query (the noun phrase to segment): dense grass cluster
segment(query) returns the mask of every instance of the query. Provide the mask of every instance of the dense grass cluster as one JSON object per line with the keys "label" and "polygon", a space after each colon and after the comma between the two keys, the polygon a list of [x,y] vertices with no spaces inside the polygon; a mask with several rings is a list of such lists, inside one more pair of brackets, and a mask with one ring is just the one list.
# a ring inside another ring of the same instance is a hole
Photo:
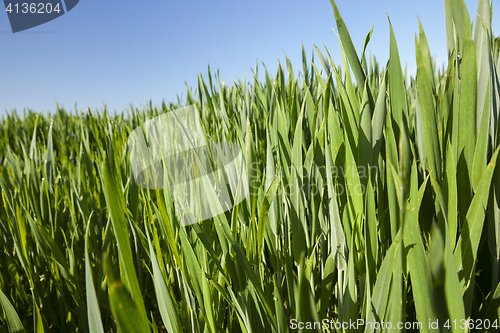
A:
{"label": "dense grass cluster", "polygon": [[[371,31],[359,56],[336,6],[332,0],[343,63],[335,65],[329,55],[315,49],[317,61],[307,61],[303,51],[303,66],[297,79],[288,58],[273,77],[265,71],[265,82],[259,82],[257,65],[254,79],[225,86],[217,75],[199,76],[198,87],[188,91],[187,105],[195,105],[209,140],[239,143],[247,164],[250,195],[230,211],[200,223],[181,227],[169,191],[138,188],[132,174],[127,141],[129,133],[147,120],[182,106],[173,104],[129,110],[129,114],[111,115],[106,111],[73,114],[61,109],[52,115],[28,112],[20,119],[14,112],[0,122],[0,261],[0,331],[113,332],[285,332],[291,330],[289,321],[316,322],[326,319],[340,323],[363,319],[367,322],[422,322],[421,332],[437,331],[427,325],[439,319],[439,331],[464,332],[462,320],[473,319],[474,330],[494,331],[492,327],[500,315],[500,171],[496,166],[500,143],[499,119],[500,113],[500,40],[491,34],[491,3],[480,0],[474,30],[463,0],[445,0],[449,60],[445,68],[436,70],[422,26],[416,39],[417,77],[407,80],[400,63],[396,41],[391,26],[389,63],[385,67],[364,55]],[[381,331],[366,325],[354,331]]]}

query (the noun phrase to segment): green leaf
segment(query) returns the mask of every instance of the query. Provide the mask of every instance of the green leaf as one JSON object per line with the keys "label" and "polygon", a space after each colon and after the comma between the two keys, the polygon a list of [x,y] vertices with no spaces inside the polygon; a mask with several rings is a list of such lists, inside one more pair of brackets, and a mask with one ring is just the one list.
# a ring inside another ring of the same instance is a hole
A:
{"label": "green leaf", "polygon": [[257,248],[259,257],[259,261],[261,260],[265,229],[267,221],[268,215],[269,210],[274,199],[276,194],[277,189],[280,183],[280,178],[276,177],[267,190],[264,200],[260,210],[257,236],[258,238],[258,246]]}
{"label": "green leaf", "polygon": [[[368,169],[368,167],[372,162],[372,110],[369,103],[367,94],[368,88],[368,82],[366,82],[361,106],[360,123],[358,143],[358,167],[360,167]],[[368,177],[363,177],[362,183],[365,185]]]}
{"label": "green leaf", "polygon": [[121,281],[115,274],[109,255],[105,255],[104,264],[104,268],[106,276],[108,288],[110,306],[118,328],[120,332],[126,333],[141,332],[150,332],[149,328],[149,324],[147,320],[143,320],[136,302],[133,300],[131,295]]}
{"label": "green leaf", "polygon": [[[353,208],[353,220],[350,222],[354,232],[359,238],[359,240],[362,239],[362,221],[364,214],[364,208],[363,187],[360,180],[358,166],[354,158],[354,156],[348,141],[345,141],[345,150],[346,156],[344,169],[345,171],[346,191],[348,191],[350,200],[352,200]],[[358,246],[361,244],[356,241],[356,245]]]}
{"label": "green leaf", "polygon": [[454,152],[450,142],[448,140],[446,151],[446,173],[445,178],[447,185],[445,189],[447,196],[447,200],[448,214],[447,218],[451,244],[451,248],[454,249],[456,244],[458,223],[457,214],[457,204],[458,196],[457,191],[456,168],[456,160]]}
{"label": "green leaf", "polygon": [[159,265],[147,230],[146,228],[146,233],[148,240],[150,257],[153,270],[153,277],[158,305],[163,322],[168,332],[172,333],[183,332],[183,330],[179,316],[176,309],[177,305],[171,296],[166,284]]}
{"label": "green leaf", "polygon": [[[124,214],[125,209],[122,204],[123,203],[122,192],[118,191],[109,161],[105,160],[102,167],[103,173],[103,184],[105,196],[114,231],[118,244],[118,249],[124,268],[125,278],[133,300],[138,312],[139,316],[138,322],[148,322],[143,299],[136,273],[130,242],[129,233],[126,220]],[[123,290],[126,287],[119,283],[113,291],[113,295],[117,295],[120,301],[129,303],[128,299]]]}
{"label": "green leaf", "polygon": [[[412,214],[405,214],[404,233],[403,237],[404,247],[408,252],[407,257],[407,261],[410,272],[412,292],[414,299],[417,318],[421,323],[427,323],[428,320],[435,321],[436,309],[433,302],[433,295],[431,275],[429,264],[417,222],[413,218]],[[422,325],[422,332],[430,332],[428,325]]]}
{"label": "green leaf", "polygon": [[[171,217],[173,217],[172,214],[168,214],[168,210],[164,199],[167,194],[170,198],[170,192],[168,188],[164,190],[157,190],[156,192],[157,202],[163,229],[167,238],[168,245],[172,252],[175,264],[179,267],[182,267],[182,262],[174,235],[174,226]],[[168,194],[164,193],[164,191],[168,191]]]}
{"label": "green leaf", "polygon": [[9,332],[14,333],[25,332],[24,328],[18,316],[16,311],[5,294],[4,294],[2,290],[0,290],[0,303],[2,306],[7,320],[7,324],[9,331]]}
{"label": "green leaf", "polygon": [[[295,318],[300,322],[319,322],[318,312],[316,308],[314,299],[311,290],[311,284],[307,278],[310,274],[310,270],[304,260],[303,256],[298,267],[298,283],[297,304],[299,305],[296,310]],[[300,332],[306,332],[311,330],[300,330]],[[316,329],[317,332],[321,332],[322,330]]]}
{"label": "green leaf", "polygon": [[[395,263],[393,267],[393,272],[392,282],[389,305],[388,304],[387,322],[396,323],[400,322],[404,322],[403,317],[403,309],[405,302],[403,296],[403,282],[402,284],[403,277],[402,273],[403,259],[403,242],[398,238],[395,259]],[[396,326],[390,331],[400,331]]]}
{"label": "green leaf", "polygon": [[399,167],[397,151],[397,147],[392,125],[392,121],[387,121],[386,124],[385,138],[386,152],[386,164],[385,168],[387,193],[389,210],[389,218],[391,239],[394,240],[399,229],[400,223],[398,196],[394,184],[393,173],[391,170],[391,166],[397,170],[396,174],[399,174]]}
{"label": "green leaf", "polygon": [[423,126],[425,142],[425,150],[431,176],[435,178],[440,183],[442,178],[441,163],[441,150],[439,144],[435,114],[435,105],[434,98],[432,94],[432,88],[428,77],[426,67],[418,40],[415,36],[415,41],[417,65],[417,88],[419,101],[422,113]]}
{"label": "green leaf", "polygon": [[431,83],[432,91],[435,91],[435,84],[434,77],[435,77],[433,64],[431,55],[426,36],[421,23],[419,19],[419,36],[422,55],[425,66],[430,83]]}
{"label": "green leaf", "polygon": [[[460,287],[458,276],[456,273],[456,266],[453,254],[454,240],[446,227],[445,244],[444,264],[445,274],[445,281],[444,285],[446,302],[449,318],[453,318],[457,320],[457,322],[465,318],[465,312],[463,300],[461,296],[457,291]],[[464,332],[458,327],[453,326],[451,329],[452,332]]]}
{"label": "green leaf", "polygon": [[406,119],[408,115],[408,109],[406,99],[405,79],[402,72],[398,49],[393,29],[390,21],[388,17],[390,29],[390,58],[388,70],[389,78],[389,84],[391,113],[398,127],[405,116]]}
{"label": "green leaf", "polygon": [[[371,304],[368,304],[366,322],[372,323],[379,322],[385,315],[391,284],[393,267],[395,263],[395,257],[398,244],[394,242],[386,253],[379,270],[377,274],[377,278],[375,284],[371,301]],[[365,333],[371,333],[375,332],[375,327],[373,326],[367,326]]]}
{"label": "green leaf", "polygon": [[365,231],[366,233],[365,238],[367,250],[366,253],[366,258],[367,264],[369,271],[370,277],[370,281],[375,281],[375,271],[377,266],[378,258],[378,250],[379,246],[377,222],[376,209],[375,201],[374,192],[372,184],[372,180],[371,176],[367,184],[366,193],[366,218]]}
{"label": "green leaf", "polygon": [[481,134],[481,125],[484,110],[488,113],[490,112],[490,87],[492,76],[494,69],[491,56],[491,44],[490,40],[491,28],[490,1],[484,0],[479,0],[478,5],[475,22],[474,41],[476,48],[477,67],[478,71],[477,94],[477,118],[478,122],[477,127],[478,133]]}
{"label": "green leaf", "polygon": [[[463,179],[464,182],[468,182],[472,175],[472,167],[474,155],[474,151],[476,147],[476,139],[477,85],[477,75],[476,52],[474,42],[470,39],[465,41],[462,63],[462,75],[460,87],[460,105],[458,119],[459,124],[458,135],[458,171],[459,180]],[[459,209],[465,207],[461,206]]]}
{"label": "green leaf", "polygon": [[[445,13],[447,37],[448,56],[451,54],[453,49],[458,50],[458,54],[462,54],[464,39],[470,39],[472,36],[472,30],[471,21],[464,0],[445,0]],[[455,43],[454,33],[457,37]]]}
{"label": "green leaf", "polygon": [[[358,317],[357,294],[355,268],[354,254],[355,250],[354,241],[355,235],[353,234],[350,244],[351,244],[349,251],[349,256],[346,275],[347,275],[345,282],[343,299],[342,320],[344,322],[357,322]],[[348,332],[356,332],[350,328],[345,331]]]}
{"label": "green leaf", "polygon": [[460,277],[460,283],[463,293],[465,293],[473,274],[479,243],[481,237],[489,194],[492,177],[496,166],[497,157],[500,150],[499,146],[492,157],[490,162],[484,172],[478,185],[478,189],[472,200],[464,222],[460,236],[457,243],[454,255],[455,260]]}
{"label": "green leaf", "polygon": [[34,324],[34,332],[37,333],[44,333],[45,330],[42,316],[41,314],[39,305],[36,302],[34,298],[33,300],[33,304],[34,312],[33,310]]}
{"label": "green leaf", "polygon": [[484,103],[486,112],[482,112],[480,128],[477,137],[477,144],[474,153],[472,168],[472,173],[471,178],[474,191],[476,191],[487,162],[487,152],[489,136],[490,116],[490,98],[489,89],[488,89]]}
{"label": "green leaf", "polygon": [[382,75],[380,87],[372,119],[372,145],[373,149],[372,154],[372,160],[371,165],[376,165],[383,140],[383,130],[385,126],[386,118],[387,114],[386,99],[387,92],[386,91],[386,87],[387,69]]}
{"label": "green leaf", "polygon": [[[364,85],[365,81],[365,74],[363,70],[350,36],[347,28],[341,16],[336,4],[334,0],[330,0],[331,5],[336,19],[336,23],[343,46],[352,69],[357,83],[359,86]],[[345,70],[349,70],[346,67]]]}
{"label": "green leaf", "polygon": [[[346,249],[345,240],[345,235],[340,218],[339,208],[337,200],[337,193],[335,188],[334,179],[332,172],[333,165],[330,150],[328,147],[325,149],[326,167],[327,195],[330,226],[330,232],[331,252],[333,257],[334,263],[339,271],[342,271],[346,269],[346,258],[345,254]],[[334,142],[334,135],[338,135],[339,131],[335,133],[336,130],[341,131],[336,119],[337,115],[330,111],[329,116],[330,120],[329,120],[332,130],[331,135]],[[336,145],[332,142],[331,147]]]}
{"label": "green leaf", "polygon": [[93,212],[89,215],[85,236],[85,279],[86,293],[87,307],[89,330],[92,333],[96,332],[97,333],[104,332],[101,317],[98,300],[95,289],[90,261],[88,253],[89,232],[90,226],[92,222],[92,218]]}

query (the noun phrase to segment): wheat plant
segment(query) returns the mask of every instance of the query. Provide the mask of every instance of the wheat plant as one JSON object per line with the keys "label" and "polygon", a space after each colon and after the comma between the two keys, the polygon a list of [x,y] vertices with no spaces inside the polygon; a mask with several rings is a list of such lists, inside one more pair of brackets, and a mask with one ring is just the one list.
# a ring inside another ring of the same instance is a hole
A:
{"label": "wheat plant", "polygon": [[[474,26],[463,0],[444,0],[448,61],[441,69],[434,63],[422,25],[415,37],[417,77],[408,77],[400,62],[394,31],[390,28],[390,59],[385,65],[364,54],[372,32],[367,35],[361,54],[355,49],[335,1],[331,0],[343,64],[335,64],[327,50],[315,49],[311,60],[303,53],[303,61],[298,77],[289,60],[272,75],[265,69],[265,81],[260,83],[256,64],[253,80],[224,85],[217,74],[199,75],[197,88],[187,90],[187,102],[131,109],[125,114],[110,114],[107,110],[72,113],[59,108],[55,114],[10,113],[0,121],[0,305],[0,330],[12,332],[284,332],[301,330],[352,332],[408,331],[435,332],[498,331],[500,310],[500,178],[498,170],[500,98],[500,39],[491,33],[492,3],[479,0]],[[249,196],[225,213],[189,226],[182,226],[169,189],[157,190],[139,187],[133,177],[127,140],[130,133],[148,120],[186,105],[196,106],[206,137],[213,141],[236,143],[241,147],[248,172]]]}

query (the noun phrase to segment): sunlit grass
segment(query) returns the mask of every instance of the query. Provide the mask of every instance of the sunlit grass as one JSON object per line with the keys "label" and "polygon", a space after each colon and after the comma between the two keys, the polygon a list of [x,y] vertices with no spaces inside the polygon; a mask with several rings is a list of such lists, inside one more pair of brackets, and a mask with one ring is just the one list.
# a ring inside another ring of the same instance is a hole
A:
{"label": "sunlit grass", "polygon": [[[133,177],[127,145],[128,134],[147,120],[179,107],[173,104],[132,110],[122,115],[110,115],[107,111],[73,114],[61,109],[53,115],[28,113],[20,119],[14,112],[0,121],[0,248],[0,303],[4,312],[0,319],[2,331],[121,332],[293,332],[292,322],[319,322],[326,318],[331,325],[362,319],[367,323],[422,322],[421,332],[433,331],[428,324],[437,320],[442,331],[447,320],[452,332],[465,332],[463,321],[470,318],[477,331],[490,331],[500,315],[500,179],[496,165],[499,148],[500,82],[500,40],[492,35],[489,1],[479,1],[475,28],[462,1],[445,0],[449,61],[444,71],[435,68],[422,26],[416,38],[417,77],[408,79],[403,75],[394,32],[390,31],[390,61],[384,66],[354,49],[347,29],[333,0],[334,15],[344,63],[335,65],[328,53],[315,49],[318,61],[312,62],[305,57],[297,78],[289,61],[273,75],[265,71],[265,82],[255,80],[224,87],[216,75],[200,76],[196,90],[188,92],[187,105],[196,105],[206,135],[214,142],[235,142],[241,147],[247,166],[250,196],[225,214],[182,228],[169,191],[138,188]],[[381,331],[367,324],[356,331]]]}

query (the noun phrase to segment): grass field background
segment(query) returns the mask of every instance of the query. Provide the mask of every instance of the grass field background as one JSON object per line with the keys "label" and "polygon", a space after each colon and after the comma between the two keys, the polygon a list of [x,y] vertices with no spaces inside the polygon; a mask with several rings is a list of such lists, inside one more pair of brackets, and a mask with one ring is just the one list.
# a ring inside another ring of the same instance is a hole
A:
{"label": "grass field background", "polygon": [[[106,111],[72,113],[61,109],[53,114],[9,114],[0,121],[0,276],[0,329],[12,332],[34,331],[89,332],[291,332],[290,321],[319,322],[324,319],[341,323],[362,319],[366,322],[422,322],[421,332],[437,331],[427,325],[439,319],[439,332],[494,331],[500,315],[500,178],[498,169],[500,97],[500,39],[491,33],[491,2],[479,0],[476,16],[459,0],[445,0],[448,60],[445,68],[435,68],[423,26],[415,36],[417,76],[408,78],[399,61],[397,44],[391,27],[389,63],[381,64],[364,54],[372,32],[368,32],[363,49],[356,51],[335,2],[331,1],[343,62],[335,65],[327,50],[314,49],[314,60],[304,52],[298,78],[287,59],[274,74],[256,65],[254,78],[224,85],[216,73],[198,77],[198,87],[187,91],[187,105],[196,105],[206,136],[212,141],[237,143],[242,149],[248,170],[249,197],[224,214],[183,228],[168,189],[149,190],[138,187],[132,174],[127,140],[130,132],[151,118],[184,106],[172,104],[132,109],[126,114],[111,115]],[[367,324],[353,331],[377,332]],[[258,71],[265,71],[265,82],[257,81]]]}

